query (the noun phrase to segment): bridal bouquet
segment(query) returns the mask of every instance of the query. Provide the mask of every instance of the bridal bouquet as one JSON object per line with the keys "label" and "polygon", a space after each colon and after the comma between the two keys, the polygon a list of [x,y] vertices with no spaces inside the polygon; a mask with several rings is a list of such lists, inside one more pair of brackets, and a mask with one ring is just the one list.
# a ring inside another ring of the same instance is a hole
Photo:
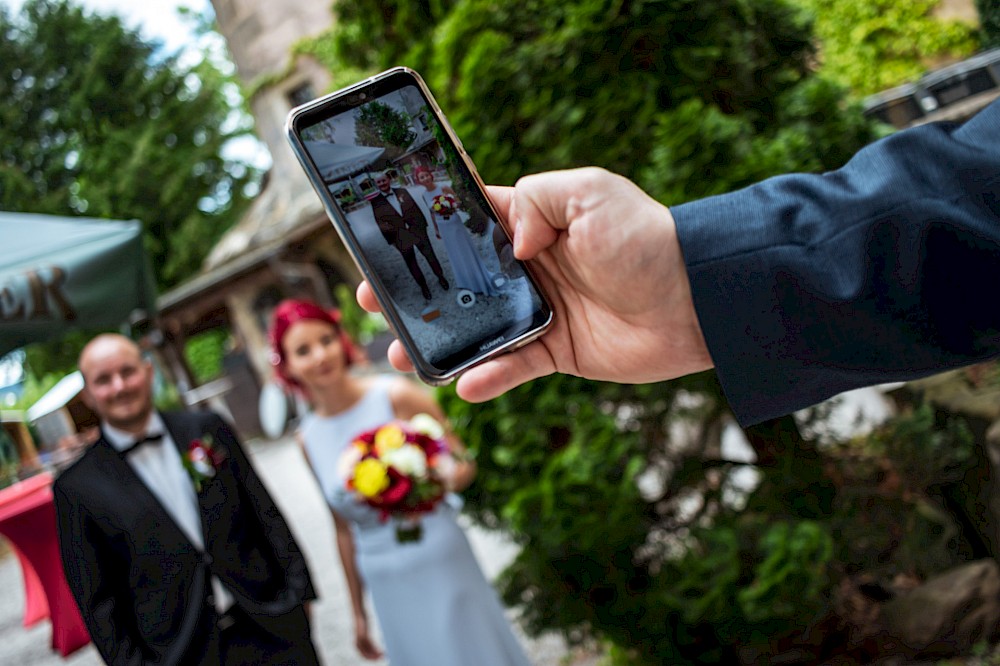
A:
{"label": "bridal bouquet", "polygon": [[344,453],[340,462],[342,476],[346,479],[346,486],[366,503],[380,511],[383,521],[393,517],[396,522],[396,534],[398,542],[417,541],[422,535],[419,514],[431,511],[444,496],[446,488],[434,469],[452,462],[442,426],[431,416],[421,413],[409,421],[394,421],[358,435]]}
{"label": "bridal bouquet", "polygon": [[445,193],[435,196],[431,203],[431,209],[436,213],[441,215],[446,218],[458,211],[458,201],[453,195]]}

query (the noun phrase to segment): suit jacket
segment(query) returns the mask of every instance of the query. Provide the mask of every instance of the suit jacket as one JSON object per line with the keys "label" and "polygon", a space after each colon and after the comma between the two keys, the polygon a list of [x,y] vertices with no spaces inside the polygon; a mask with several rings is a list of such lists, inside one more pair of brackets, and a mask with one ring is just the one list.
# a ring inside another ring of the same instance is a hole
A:
{"label": "suit jacket", "polygon": [[109,664],[165,664],[218,663],[210,643],[214,619],[210,579],[214,573],[234,596],[235,603],[267,630],[282,636],[284,616],[316,596],[304,558],[280,512],[259,479],[230,428],[215,413],[162,414],[166,426],[179,449],[186,450],[189,442],[211,435],[214,448],[225,456],[213,477],[204,483],[198,495],[206,550],[196,548],[130,466],[103,436],[76,462],[60,474],[53,486],[59,525],[61,551],[66,575],[95,645]]}
{"label": "suit jacket", "polygon": [[408,249],[417,243],[421,237],[426,238],[428,222],[424,214],[409,192],[401,187],[393,190],[400,204],[401,212],[397,213],[395,209],[381,193],[370,201],[375,219],[382,234],[388,243],[402,250]]}
{"label": "suit jacket", "polygon": [[725,394],[741,423],[748,424],[783,415],[855,387],[911,379],[994,357],[1000,352],[1000,305],[995,295],[1000,273],[1000,104],[997,100],[963,125],[931,124],[898,132],[865,148],[840,170],[820,175],[795,175],[773,178],[745,190],[672,207],[699,320]]}

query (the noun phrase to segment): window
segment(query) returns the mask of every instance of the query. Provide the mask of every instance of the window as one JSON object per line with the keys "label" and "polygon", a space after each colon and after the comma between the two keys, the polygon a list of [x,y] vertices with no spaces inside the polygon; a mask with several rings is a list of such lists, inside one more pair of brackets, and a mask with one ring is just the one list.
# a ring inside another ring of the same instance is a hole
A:
{"label": "window", "polygon": [[317,96],[314,91],[311,84],[307,82],[298,86],[290,91],[287,96],[288,99],[292,107],[297,107],[316,98]]}

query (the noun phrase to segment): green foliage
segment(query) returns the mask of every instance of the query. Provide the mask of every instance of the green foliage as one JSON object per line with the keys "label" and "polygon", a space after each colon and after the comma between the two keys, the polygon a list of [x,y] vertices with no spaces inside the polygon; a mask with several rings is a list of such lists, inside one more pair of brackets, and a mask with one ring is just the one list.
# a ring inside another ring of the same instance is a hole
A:
{"label": "green foliage", "polygon": [[26,365],[36,377],[56,376],[63,376],[76,370],[78,357],[83,348],[90,339],[104,331],[92,330],[73,330],[58,338],[45,343],[28,345],[25,349],[26,357]]}
{"label": "green foliage", "polygon": [[862,572],[878,580],[887,580],[900,571],[923,578],[972,557],[970,545],[962,539],[955,516],[947,510],[942,488],[962,481],[976,463],[975,444],[965,421],[957,417],[939,418],[928,404],[896,418],[861,441],[844,443],[832,460],[840,486],[829,523],[837,538],[838,558],[849,573]]}
{"label": "green foliage", "polygon": [[386,104],[376,101],[363,105],[358,112],[355,125],[356,142],[360,145],[385,147],[391,158],[398,157],[413,141],[416,137],[416,133],[411,129],[411,120],[406,114],[396,110]]}
{"label": "green foliage", "polygon": [[408,50],[419,48],[428,41],[433,30],[448,14],[455,2],[448,0],[357,0],[350,2],[336,2],[334,6],[338,18],[336,31],[333,33],[330,46],[337,60],[361,68],[377,67],[383,69],[407,62]]}
{"label": "green foliage", "polygon": [[[448,387],[438,394],[457,432],[475,454],[481,473],[466,494],[466,511],[480,524],[507,531],[523,548],[499,581],[505,602],[521,605],[528,630],[561,629],[571,640],[593,635],[614,645],[609,656],[615,664],[737,663],[740,649],[797,640],[831,612],[833,583],[844,569],[865,569],[867,550],[842,547],[845,524],[862,525],[869,509],[880,521],[899,507],[880,498],[852,508],[847,498],[854,487],[829,477],[837,458],[809,442],[781,450],[751,488],[736,482],[748,465],[721,459],[716,446],[728,413],[713,374],[661,384],[623,387],[559,375],[536,381],[483,405],[467,405]],[[704,4],[689,0],[584,0],[580,2],[463,0],[411,3],[338,0],[338,22],[330,34],[303,45],[340,77],[345,72],[367,74],[402,63],[422,72],[487,182],[510,183],[529,172],[595,164],[628,176],[667,204],[729,190],[784,171],[834,169],[881,132],[846,97],[841,87],[811,73],[816,60],[809,13],[780,0],[728,0]],[[911,524],[922,536],[933,532],[923,512]],[[937,423],[910,434],[937,438]]]}
{"label": "green foliage", "polygon": [[991,48],[1000,47],[1000,4],[995,0],[976,0],[976,7],[980,16],[981,30],[980,39],[984,48]]}
{"label": "green foliage", "polygon": [[[390,12],[373,14],[367,2],[338,2],[340,21],[331,40],[337,61],[367,72],[403,62],[422,72],[487,182],[509,183],[532,171],[596,164],[649,184],[657,182],[663,161],[653,162],[654,129],[687,124],[685,119],[670,120],[685,102],[696,101],[721,115],[736,120],[744,131],[765,143],[791,121],[784,140],[800,147],[774,156],[767,167],[743,166],[743,181],[709,184],[718,190],[736,186],[761,173],[773,173],[782,159],[781,170],[839,167],[847,153],[875,136],[872,128],[859,121],[855,109],[844,110],[832,85],[813,83],[813,106],[807,94],[792,92],[807,80],[812,54],[809,26],[801,13],[778,1],[707,3],[672,1],[624,3],[606,1],[497,3],[486,0],[467,0],[447,5],[422,5],[436,20],[403,35],[398,22],[410,20]],[[668,190],[683,200],[702,191],[708,179],[686,164],[692,174]],[[686,150],[693,155],[710,151],[715,140],[700,132]],[[731,155],[749,161],[758,158],[761,149]],[[857,126],[845,134],[841,125],[847,117]],[[393,48],[370,48],[392,41]],[[807,126],[808,136],[796,136]]]}
{"label": "green foliage", "polygon": [[225,142],[251,131],[250,123],[240,116],[230,99],[237,89],[230,78],[206,60],[187,66],[123,26],[118,18],[93,15],[63,0],[28,0],[15,18],[0,7],[0,121],[0,209],[70,216],[79,215],[143,221],[146,244],[159,285],[168,288],[196,272],[205,253],[242,211],[248,200],[245,188],[258,177],[247,164],[225,160],[220,153]]}
{"label": "green foliage", "polygon": [[819,41],[823,75],[850,89],[853,94],[861,96],[877,92],[919,78],[931,64],[945,58],[958,59],[972,54],[979,47],[976,26],[957,20],[942,20],[932,15],[940,0],[792,0],[811,14]]}
{"label": "green foliage", "polygon": [[222,363],[230,333],[225,329],[218,328],[203,332],[187,340],[184,347],[184,353],[186,361],[191,370],[196,382],[200,384],[217,378],[222,372]]}
{"label": "green foliage", "polygon": [[793,526],[782,523],[770,526],[761,541],[762,559],[754,568],[753,581],[739,591],[736,597],[744,614],[750,622],[760,623],[776,619],[796,623],[815,615],[824,608],[828,582],[825,569],[832,560],[832,539],[823,526],[813,522],[803,522]]}
{"label": "green foliage", "polygon": [[4,429],[0,427],[0,488],[7,487],[18,480],[18,471],[20,467],[20,461],[16,445],[12,437],[10,437]]}
{"label": "green foliage", "polygon": [[914,489],[924,488],[939,484],[961,480],[973,461],[973,438],[966,422],[959,418],[949,418],[938,428],[934,409],[926,403],[909,414],[895,420],[885,428],[875,432],[867,441],[872,453],[882,455],[894,461],[902,479]]}
{"label": "green foliage", "polygon": [[41,398],[46,393],[54,387],[65,375],[56,373],[38,374],[33,367],[29,365],[22,394],[13,406],[13,410],[26,410]]}
{"label": "green foliage", "polygon": [[[206,61],[187,66],[123,26],[118,18],[96,16],[62,0],[28,0],[16,17],[0,7],[0,145],[0,210],[143,221],[145,242],[159,287],[167,288],[195,274],[208,250],[248,204],[247,188],[259,176],[246,164],[221,157],[222,146],[231,139],[246,134],[252,128],[230,100],[237,89],[231,78]],[[71,372],[84,342],[99,331],[84,331],[29,349],[29,364],[38,375]]]}
{"label": "green foliage", "polygon": [[172,383],[163,381],[154,383],[154,403],[157,410],[164,411],[181,411],[185,408],[177,387]]}
{"label": "green foliage", "polygon": [[853,113],[828,113],[841,104],[839,89],[820,79],[813,79],[781,94],[776,103],[776,124],[764,131],[757,130],[746,116],[725,114],[716,107],[693,98],[653,118],[649,164],[640,171],[636,181],[660,201],[674,202],[722,193],[789,171],[789,164],[802,171],[821,171],[843,164],[859,147],[879,134],[855,106],[846,107]]}
{"label": "green foliage", "polygon": [[364,346],[370,343],[376,334],[385,332],[388,328],[384,318],[379,315],[374,315],[364,310],[358,305],[352,288],[342,282],[334,286],[334,293],[341,315],[341,325],[350,337],[359,344]]}

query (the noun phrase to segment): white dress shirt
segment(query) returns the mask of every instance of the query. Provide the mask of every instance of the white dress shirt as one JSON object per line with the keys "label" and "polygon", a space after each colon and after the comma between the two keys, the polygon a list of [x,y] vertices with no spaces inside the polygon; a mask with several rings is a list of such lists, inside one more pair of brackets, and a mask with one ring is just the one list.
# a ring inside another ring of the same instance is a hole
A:
{"label": "white dress shirt", "polygon": [[397,196],[393,190],[391,190],[387,193],[382,193],[385,198],[395,210],[398,214],[402,215],[401,204]]}
{"label": "white dress shirt", "polygon": [[[176,445],[158,413],[154,411],[146,427],[146,436],[162,435],[162,440],[146,443],[127,454],[125,459],[196,548],[204,552],[205,544],[198,500],[193,482],[184,466]],[[140,438],[102,422],[102,431],[109,442],[118,452],[127,449]],[[216,609],[221,614],[233,604],[233,598],[214,574],[211,579]]]}

